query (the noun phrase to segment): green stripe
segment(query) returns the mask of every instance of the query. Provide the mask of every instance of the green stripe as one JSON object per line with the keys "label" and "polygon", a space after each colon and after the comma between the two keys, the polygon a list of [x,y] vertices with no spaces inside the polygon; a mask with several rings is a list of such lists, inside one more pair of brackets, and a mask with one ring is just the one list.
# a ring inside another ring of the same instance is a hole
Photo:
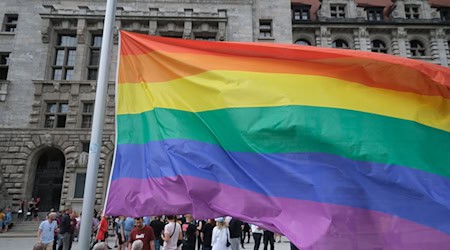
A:
{"label": "green stripe", "polygon": [[158,109],[140,114],[118,116],[118,144],[143,144],[149,141],[172,139],[188,139],[221,145],[225,150],[239,152],[278,153],[305,152],[320,152],[338,155],[355,160],[406,166],[450,177],[450,133],[439,130],[409,121],[360,112],[338,109],[300,106],[284,106],[278,107],[225,109],[194,113],[176,110],[164,109]]}

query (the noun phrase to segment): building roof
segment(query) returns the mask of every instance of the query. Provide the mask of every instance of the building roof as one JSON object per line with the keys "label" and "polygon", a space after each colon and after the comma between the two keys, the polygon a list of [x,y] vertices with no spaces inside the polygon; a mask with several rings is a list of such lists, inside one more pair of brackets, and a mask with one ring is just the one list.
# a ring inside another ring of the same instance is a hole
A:
{"label": "building roof", "polygon": [[448,0],[429,0],[430,3],[432,7],[450,7],[450,1]]}

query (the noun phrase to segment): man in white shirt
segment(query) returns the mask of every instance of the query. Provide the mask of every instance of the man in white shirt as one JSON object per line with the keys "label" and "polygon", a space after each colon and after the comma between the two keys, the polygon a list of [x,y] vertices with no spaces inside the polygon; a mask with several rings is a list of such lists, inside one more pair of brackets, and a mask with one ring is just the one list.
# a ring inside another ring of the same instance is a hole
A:
{"label": "man in white shirt", "polygon": [[50,213],[48,216],[47,220],[43,221],[40,225],[37,234],[38,242],[39,242],[44,246],[46,250],[52,250],[53,248],[55,231],[57,231],[57,222],[55,221],[56,215],[56,213]]}

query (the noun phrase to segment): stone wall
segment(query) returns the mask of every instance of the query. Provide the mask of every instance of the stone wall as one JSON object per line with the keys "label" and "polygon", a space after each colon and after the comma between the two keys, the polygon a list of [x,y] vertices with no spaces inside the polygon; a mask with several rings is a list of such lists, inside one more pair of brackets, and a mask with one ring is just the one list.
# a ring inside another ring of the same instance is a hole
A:
{"label": "stone wall", "polygon": [[[32,192],[38,159],[46,149],[51,147],[59,149],[64,155],[66,160],[61,201],[62,199],[61,207],[66,206],[72,206],[72,202],[76,201],[73,197],[73,192],[69,192],[75,184],[71,178],[71,174],[81,170],[85,172],[86,165],[78,164],[79,158],[82,151],[80,141],[89,141],[89,134],[85,131],[66,131],[15,129],[1,129],[0,134],[0,173],[3,179],[3,190],[7,193],[1,192],[0,200],[6,200],[11,201],[14,206],[18,205],[18,200],[23,199],[30,200]],[[109,173],[110,169],[111,158],[114,150],[114,138],[113,131],[105,130],[103,138],[103,143],[100,155],[100,166],[98,176],[98,182],[96,194],[97,205],[102,205],[106,187],[104,172]]]}

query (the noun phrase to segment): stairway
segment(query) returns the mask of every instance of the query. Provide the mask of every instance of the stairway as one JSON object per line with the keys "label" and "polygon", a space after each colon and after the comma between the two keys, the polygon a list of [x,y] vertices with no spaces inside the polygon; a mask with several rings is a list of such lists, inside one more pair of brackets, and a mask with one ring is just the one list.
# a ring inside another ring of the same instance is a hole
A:
{"label": "stairway", "polygon": [[41,221],[21,221],[13,220],[14,226],[5,233],[0,233],[0,239],[3,238],[28,238],[37,237],[37,231]]}

